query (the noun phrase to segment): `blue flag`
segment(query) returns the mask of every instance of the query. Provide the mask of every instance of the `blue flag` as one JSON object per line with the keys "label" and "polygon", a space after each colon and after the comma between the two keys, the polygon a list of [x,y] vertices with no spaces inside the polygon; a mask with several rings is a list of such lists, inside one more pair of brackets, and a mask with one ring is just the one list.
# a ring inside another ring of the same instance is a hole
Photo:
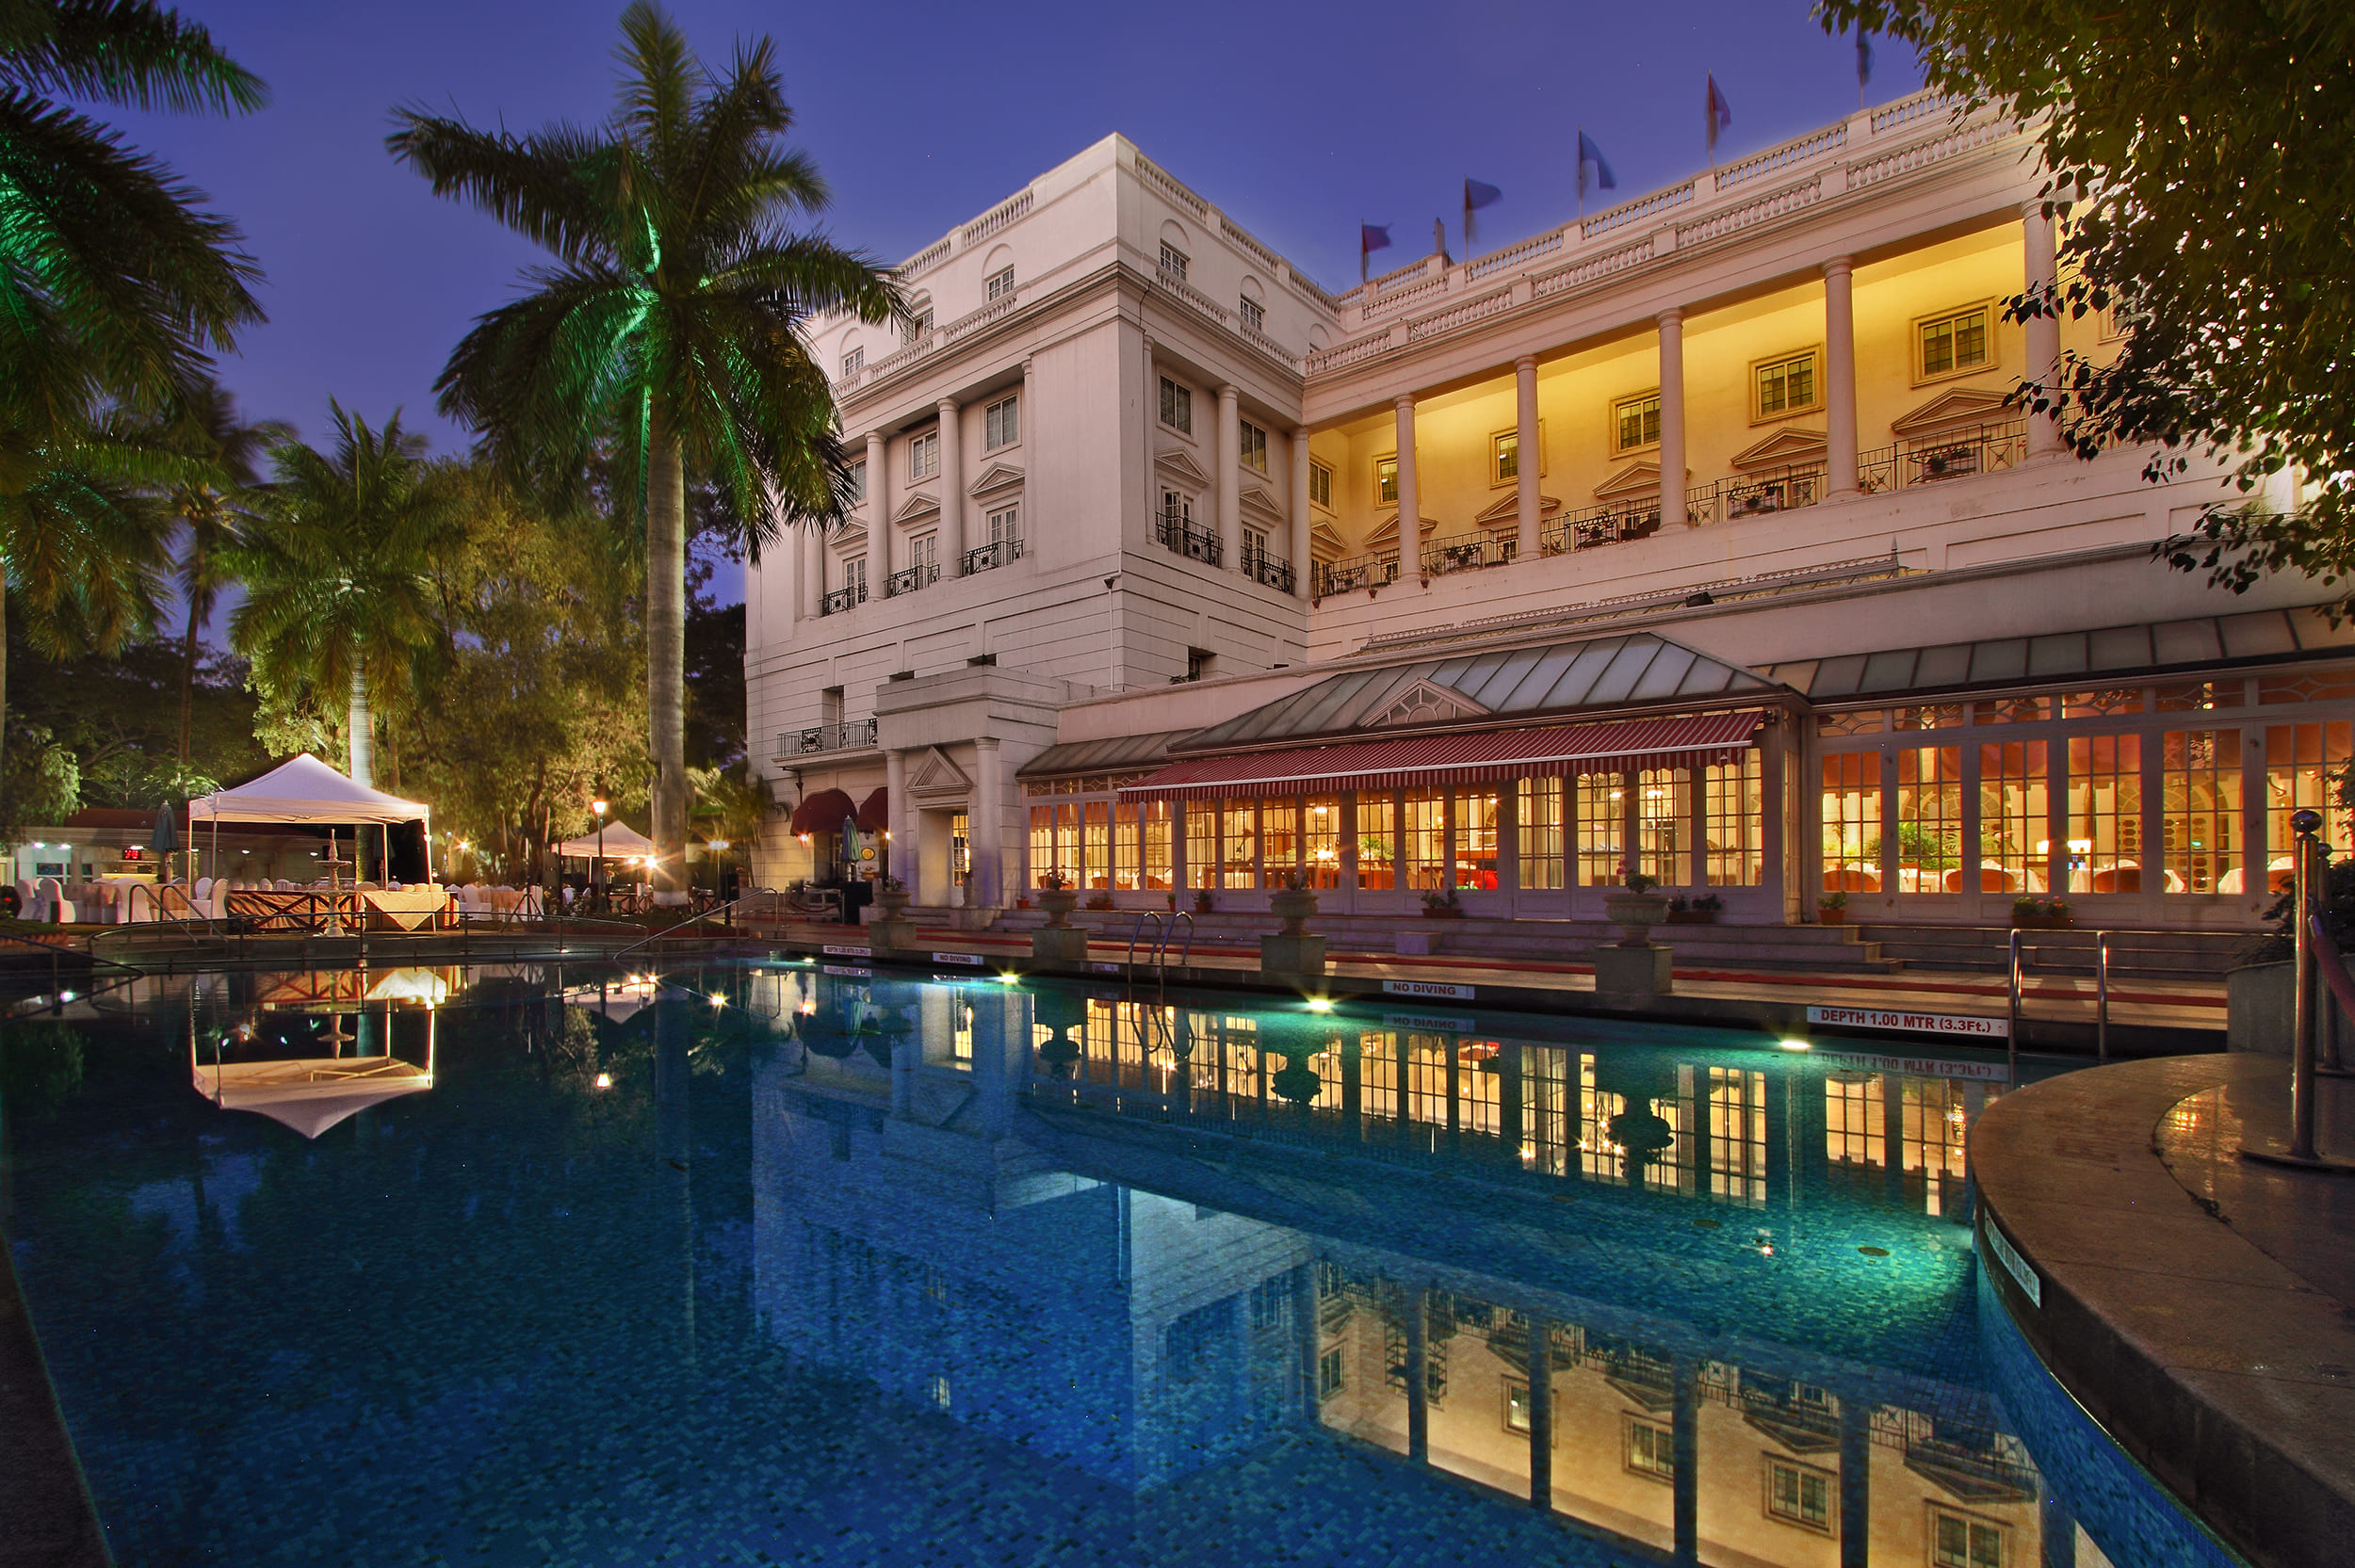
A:
{"label": "blue flag", "polygon": [[1379,226],[1361,223],[1361,283],[1365,281],[1367,274],[1367,258],[1373,250],[1389,248],[1390,242],[1388,224]]}
{"label": "blue flag", "polygon": [[1475,210],[1491,205],[1501,200],[1502,192],[1499,187],[1467,177],[1464,182],[1464,235],[1468,255],[1470,252],[1474,234],[1472,214]]}
{"label": "blue flag", "polygon": [[1705,107],[1707,121],[1707,145],[1713,158],[1720,132],[1730,124],[1732,118],[1728,101],[1713,80],[1713,74],[1708,74]]}
{"label": "blue flag", "polygon": [[1581,127],[1578,136],[1578,155],[1577,190],[1582,202],[1589,186],[1587,168],[1591,165],[1595,172],[1594,186],[1601,189],[1616,189],[1616,179],[1599,146]]}
{"label": "blue flag", "polygon": [[1860,26],[1856,38],[1856,60],[1858,84],[1860,89],[1870,83],[1874,59],[1874,52],[1866,32]]}

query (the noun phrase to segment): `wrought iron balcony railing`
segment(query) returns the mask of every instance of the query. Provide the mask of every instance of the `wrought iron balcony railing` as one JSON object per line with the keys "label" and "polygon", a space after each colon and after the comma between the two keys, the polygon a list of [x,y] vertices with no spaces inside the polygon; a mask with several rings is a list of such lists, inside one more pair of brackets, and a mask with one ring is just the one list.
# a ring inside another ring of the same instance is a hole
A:
{"label": "wrought iron balcony railing", "polygon": [[1510,562],[1518,553],[1518,539],[1514,534],[1482,532],[1437,538],[1423,544],[1420,558],[1424,576],[1434,576]]}
{"label": "wrought iron balcony railing", "polygon": [[965,572],[967,575],[1007,565],[1023,558],[1023,542],[1017,537],[996,541],[987,545],[966,552],[965,558]]}
{"label": "wrought iron balcony railing", "polygon": [[1180,511],[1165,509],[1157,515],[1157,540],[1174,553],[1215,566],[1223,561],[1223,544],[1216,533],[1197,527]]}
{"label": "wrought iron balcony railing", "polygon": [[1340,558],[1319,564],[1316,569],[1317,597],[1323,597],[1364,589],[1384,587],[1398,580],[1401,560],[1397,551],[1390,550]]}
{"label": "wrought iron balcony railing", "polygon": [[782,733],[777,736],[775,757],[779,759],[833,752],[873,748],[877,743],[876,720],[871,718],[862,720],[813,726]]}
{"label": "wrought iron balcony railing", "polygon": [[885,597],[895,597],[914,592],[937,581],[939,571],[937,562],[924,562],[893,574],[885,581]]}
{"label": "wrought iron balcony railing", "polygon": [[845,612],[867,601],[869,592],[863,581],[827,592],[821,601],[820,616]]}
{"label": "wrought iron balcony railing", "polygon": [[1928,439],[1916,440],[1860,454],[1859,487],[1869,494],[2017,468],[2026,458],[2026,422],[2010,421]]}
{"label": "wrought iron balcony railing", "polygon": [[1289,594],[1294,590],[1295,574],[1291,562],[1262,552],[1246,550],[1242,562],[1244,574],[1259,582]]}

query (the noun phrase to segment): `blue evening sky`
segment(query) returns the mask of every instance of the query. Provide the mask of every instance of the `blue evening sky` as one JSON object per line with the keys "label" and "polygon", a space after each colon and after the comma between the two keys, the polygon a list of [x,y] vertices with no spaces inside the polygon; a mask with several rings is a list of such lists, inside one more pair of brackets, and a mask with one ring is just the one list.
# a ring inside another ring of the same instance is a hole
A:
{"label": "blue evening sky", "polygon": [[[1359,221],[1389,222],[1398,248],[1375,256],[1376,269],[1424,254],[1437,216],[1460,256],[1460,183],[1467,174],[1502,188],[1503,202],[1479,215],[1481,251],[1552,226],[1574,211],[1576,131],[1583,122],[1616,168],[1618,200],[1682,176],[1704,163],[1704,72],[1713,72],[1734,112],[1718,152],[1727,160],[1849,113],[1859,103],[1851,41],[1825,37],[1802,0],[1691,0],[1638,6],[1469,0],[1446,6],[1370,0],[1353,6],[981,4],[912,0],[887,8],[677,0],[673,8],[707,61],[723,61],[738,36],[775,36],[800,135],[836,191],[826,224],[838,240],[896,262],[1109,132],[1119,131],[1330,289],[1356,283]],[[250,415],[284,418],[316,437],[331,394],[373,420],[399,406],[444,446],[460,437],[432,414],[430,383],[473,316],[505,298],[537,252],[487,218],[437,199],[382,151],[390,108],[410,101],[520,129],[608,113],[618,5],[530,0],[181,0],[232,54],[269,82],[272,106],[236,122],[107,113],[139,145],[162,155],[241,225],[267,276],[268,322],[222,369]],[[1918,66],[1904,46],[1877,39],[1870,102],[1900,98],[1919,87]]]}

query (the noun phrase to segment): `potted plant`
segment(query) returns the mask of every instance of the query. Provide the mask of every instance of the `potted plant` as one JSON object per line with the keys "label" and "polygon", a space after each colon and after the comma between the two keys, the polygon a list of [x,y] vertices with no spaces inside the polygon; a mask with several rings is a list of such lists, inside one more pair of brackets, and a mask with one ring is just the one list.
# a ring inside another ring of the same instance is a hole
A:
{"label": "potted plant", "polygon": [[1071,885],[1069,878],[1058,868],[1050,868],[1039,878],[1039,905],[1048,914],[1047,928],[1057,929],[1070,929],[1068,916],[1079,904],[1079,892]]}
{"label": "potted plant", "polygon": [[1603,900],[1606,919],[1621,929],[1620,946],[1648,946],[1649,927],[1662,923],[1669,912],[1669,899],[1654,892],[1659,881],[1639,871],[1632,863],[1623,863],[1620,871],[1627,891],[1607,895]]}
{"label": "potted plant", "polygon": [[1671,898],[1665,922],[1672,925],[1704,925],[1714,924],[1723,907],[1722,899],[1711,893],[1689,900],[1681,897]]}
{"label": "potted plant", "polygon": [[1282,923],[1280,934],[1288,936],[1305,935],[1305,922],[1318,913],[1318,901],[1300,870],[1294,869],[1283,873],[1278,890],[1271,900],[1271,911]]}
{"label": "potted plant", "polygon": [[1109,891],[1097,893],[1088,898],[1085,907],[1092,911],[1110,911],[1114,907],[1113,900]]}
{"label": "potted plant", "polygon": [[911,900],[912,896],[902,881],[895,876],[886,875],[878,879],[875,883],[874,901],[883,921],[897,921]]}
{"label": "potted plant", "polygon": [[2057,897],[2023,896],[2014,900],[2012,908],[2012,923],[2015,929],[2066,929],[2071,927],[2071,908],[2066,901]]}
{"label": "potted plant", "polygon": [[1818,897],[1819,921],[1825,925],[1844,925],[1847,904],[1847,895],[1845,891],[1836,891]]}
{"label": "potted plant", "polygon": [[1422,895],[1422,913],[1425,917],[1440,919],[1462,918],[1464,914],[1455,889],[1431,889]]}
{"label": "potted plant", "polygon": [[1214,900],[1211,892],[1206,888],[1195,890],[1193,900],[1194,912],[1197,914],[1207,914],[1214,912]]}

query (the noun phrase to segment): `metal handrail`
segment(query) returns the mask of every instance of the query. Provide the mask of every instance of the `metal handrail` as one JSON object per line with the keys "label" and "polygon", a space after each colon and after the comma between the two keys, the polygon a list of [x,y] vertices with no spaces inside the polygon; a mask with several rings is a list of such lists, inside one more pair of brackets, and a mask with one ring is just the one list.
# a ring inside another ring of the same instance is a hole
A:
{"label": "metal handrail", "polygon": [[2097,1060],[2107,1061],[2110,943],[2112,933],[2107,929],[2096,931],[2097,956]]}
{"label": "metal handrail", "polygon": [[1196,927],[1194,915],[1191,912],[1177,912],[1170,919],[1168,931],[1161,943],[1160,950],[1161,964],[1165,972],[1168,943],[1175,935],[1178,922],[1184,922],[1187,933],[1184,946],[1180,953],[1178,968],[1185,968],[1190,958],[1191,946],[1195,935]]}
{"label": "metal handrail", "polygon": [[630,953],[673,936],[687,928],[719,916],[732,914],[737,907],[755,898],[768,896],[766,890],[757,890],[663,929],[609,955],[609,962],[617,962]]}
{"label": "metal handrail", "polygon": [[2007,1031],[2008,1086],[2016,1089],[2018,1082],[2018,1053],[2022,1007],[2022,999],[2023,970],[2022,932],[2015,927],[2009,934],[2007,970]]}
{"label": "metal handrail", "polygon": [[[1158,911],[1140,911],[1132,930],[1124,960],[1125,968],[1132,973],[1137,945],[1142,937],[1147,921],[1153,922],[1157,935],[1156,947],[1166,944],[1161,929],[1162,916]],[[1153,951],[1154,947],[1148,947],[1148,953]]]}

